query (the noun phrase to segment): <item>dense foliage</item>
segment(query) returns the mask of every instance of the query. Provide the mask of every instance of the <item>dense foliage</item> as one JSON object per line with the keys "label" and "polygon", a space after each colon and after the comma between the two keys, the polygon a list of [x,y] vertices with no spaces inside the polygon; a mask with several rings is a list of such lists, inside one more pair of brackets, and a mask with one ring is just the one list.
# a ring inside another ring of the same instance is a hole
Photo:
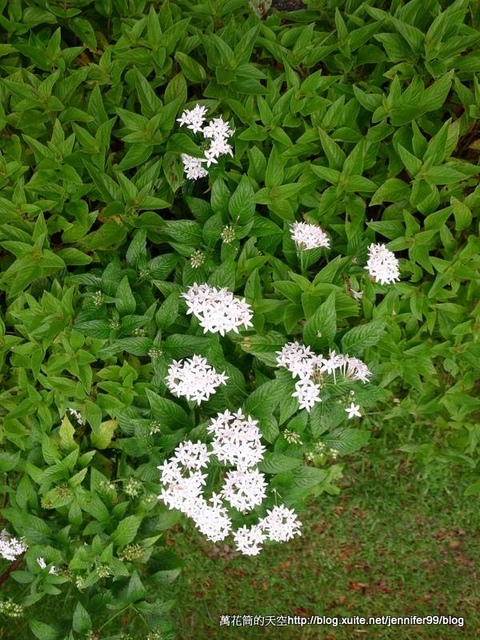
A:
{"label": "dense foliage", "polygon": [[[16,560],[1,559],[6,596],[1,611],[11,617],[26,615],[36,639],[116,637],[116,621],[143,625],[144,638],[169,633],[170,586],[181,566],[164,534],[182,515],[159,500],[161,466],[185,439],[210,443],[209,423],[220,412],[241,410],[257,422],[265,451],[258,468],[268,481],[267,499],[250,513],[230,514],[238,527],[254,523],[276,504],[298,510],[309,497],[336,491],[344,457],[367,444],[370,412],[405,420],[405,446],[428,460],[476,466],[480,434],[478,385],[480,264],[478,154],[480,16],[474,2],[313,0],[302,10],[287,14],[239,0],[205,2],[132,0],[0,1],[0,131],[1,361],[0,426],[2,489],[1,528],[27,545]],[[370,373],[365,378],[321,368],[315,372],[322,402],[300,408],[293,374],[278,364],[278,352],[295,341],[326,361],[341,353],[364,363]],[[246,300],[254,315],[238,331],[208,332],[188,306],[188,290],[203,282]],[[205,107],[209,120],[221,118],[230,125],[232,153],[224,153],[198,181],[185,178],[182,157],[203,158],[204,143],[177,119],[197,105]],[[198,355],[229,379],[203,403],[176,396],[166,382],[172,362]],[[383,245],[399,260],[400,276],[383,285],[366,267],[374,245]],[[291,235],[296,221],[319,225],[329,239],[320,248],[302,249]],[[427,432],[422,445],[408,444],[408,426],[420,419],[442,429],[439,443]],[[46,595],[62,602],[56,621],[43,620],[38,602]],[[216,459],[210,481],[215,490],[225,469]]]}

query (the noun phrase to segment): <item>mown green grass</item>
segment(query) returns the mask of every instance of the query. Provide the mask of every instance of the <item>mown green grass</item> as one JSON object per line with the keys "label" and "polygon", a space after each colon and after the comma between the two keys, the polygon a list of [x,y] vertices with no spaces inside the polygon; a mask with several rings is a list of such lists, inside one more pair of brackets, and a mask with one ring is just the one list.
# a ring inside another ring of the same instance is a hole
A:
{"label": "mown green grass", "polygon": [[[174,613],[180,639],[227,638],[246,640],[262,637],[295,640],[303,638],[395,638],[409,640],[414,637],[446,640],[460,637],[473,638],[480,632],[478,570],[479,544],[477,504],[463,494],[464,486],[456,482],[456,470],[436,469],[425,478],[418,463],[409,462],[401,451],[386,452],[384,440],[371,443],[371,448],[346,467],[339,496],[321,496],[303,512],[303,535],[288,544],[269,546],[258,557],[248,558],[235,554],[227,545],[208,543],[187,524],[171,533],[171,543],[184,560],[184,570],[177,587],[179,601]],[[464,628],[449,625],[361,626],[220,626],[220,615],[309,616],[422,616],[439,615],[464,617]]]}

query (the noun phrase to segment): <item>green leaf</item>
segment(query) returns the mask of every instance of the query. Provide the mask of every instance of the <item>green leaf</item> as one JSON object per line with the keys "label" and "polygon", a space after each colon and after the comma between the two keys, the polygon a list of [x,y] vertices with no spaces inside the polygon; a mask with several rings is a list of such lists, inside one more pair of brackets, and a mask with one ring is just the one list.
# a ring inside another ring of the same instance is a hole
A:
{"label": "green leaf", "polygon": [[340,171],[335,169],[330,168],[312,164],[310,167],[313,172],[322,179],[335,185],[339,182],[340,178]]}
{"label": "green leaf", "polygon": [[55,629],[49,625],[45,623],[41,622],[37,620],[29,620],[28,622],[29,626],[35,637],[39,640],[58,640],[59,636]]}
{"label": "green leaf", "polygon": [[104,449],[108,447],[113,437],[116,428],[118,424],[116,420],[108,420],[103,422],[97,427],[93,427],[92,430],[91,439],[92,445],[98,449]]}
{"label": "green leaf", "polygon": [[165,300],[161,305],[155,316],[155,320],[156,324],[159,329],[164,329],[174,324],[178,316],[179,298],[179,294],[177,291],[173,291]]}
{"label": "green leaf", "polygon": [[146,594],[146,590],[141,581],[137,571],[134,571],[131,577],[127,588],[126,601],[130,603],[135,602],[144,598]]}
{"label": "green leaf", "polygon": [[417,158],[405,148],[404,148],[400,143],[397,147],[397,151],[401,159],[407,170],[412,176],[416,176],[419,172],[422,166],[422,161]]}
{"label": "green leaf", "polygon": [[266,452],[262,461],[259,463],[258,468],[262,473],[273,474],[281,473],[289,471],[298,467],[302,464],[302,460],[297,458],[293,458],[289,456],[274,452]]}
{"label": "green leaf", "polygon": [[115,305],[118,311],[122,315],[134,314],[136,307],[136,302],[130,287],[128,276],[124,276],[119,285],[116,293],[115,300]]}
{"label": "green leaf", "polygon": [[0,452],[0,472],[4,473],[10,471],[14,469],[20,460],[21,453],[22,452],[18,451],[14,453],[8,452]]}
{"label": "green leaf", "polygon": [[385,329],[386,325],[383,320],[376,320],[364,325],[357,326],[348,331],[342,338],[342,352],[355,356],[359,356],[367,347],[376,345],[380,339]]}
{"label": "green leaf", "polygon": [[354,429],[347,427],[342,427],[337,429],[323,439],[323,442],[331,448],[336,449],[341,455],[347,455],[359,450],[366,444],[370,436],[370,432],[358,429]]}
{"label": "green leaf", "polygon": [[88,20],[81,18],[75,17],[69,21],[69,27],[87,47],[91,50],[96,50],[98,45],[94,30],[91,24]]}
{"label": "green leaf", "polygon": [[235,281],[236,265],[235,261],[233,259],[223,262],[212,274],[208,280],[208,284],[220,288],[226,288],[231,291],[234,291],[235,287]]}
{"label": "green leaf", "polygon": [[42,505],[44,509],[57,509],[61,507],[69,505],[73,501],[73,496],[70,490],[66,489],[63,487],[55,487],[46,493],[42,498]]}
{"label": "green leaf", "polygon": [[202,245],[202,232],[200,224],[198,222],[191,220],[169,220],[166,224],[165,231],[177,242],[197,248]]}
{"label": "green leaf", "polygon": [[150,405],[153,418],[161,423],[165,427],[172,429],[181,429],[191,426],[191,421],[188,415],[177,403],[162,397],[147,388],[146,393]]}
{"label": "green leaf", "polygon": [[386,202],[398,202],[405,199],[406,201],[410,196],[410,186],[402,180],[395,178],[388,178],[377,190],[373,195],[370,202],[370,205],[377,205]]}
{"label": "green leaf", "polygon": [[443,106],[451,87],[452,80],[454,73],[453,69],[422,92],[420,94],[419,104],[424,112],[437,111]]}
{"label": "green leaf", "polygon": [[[83,241],[84,247],[90,250],[106,251],[116,249],[121,245],[126,237],[127,233],[126,229],[114,220],[108,220],[96,231],[87,235]],[[105,202],[110,202],[110,200],[106,198]]]}
{"label": "green leaf", "polygon": [[174,359],[189,357],[204,350],[216,342],[214,337],[193,336],[182,334],[173,334],[166,339],[164,344],[165,348],[165,355]]}
{"label": "green leaf", "polygon": [[277,380],[273,380],[263,384],[259,387],[249,396],[244,404],[244,414],[259,418],[271,416],[273,412],[278,405],[283,395],[284,391],[281,383]]}
{"label": "green leaf", "polygon": [[57,254],[67,266],[74,265],[86,265],[92,263],[92,257],[77,249],[73,247],[68,247],[57,251]]}
{"label": "green leaf", "polygon": [[207,75],[204,68],[195,60],[186,54],[176,50],[175,54],[175,58],[179,64],[186,78],[194,83],[201,83],[206,81]]}
{"label": "green leaf", "polygon": [[313,348],[326,341],[331,342],[335,336],[337,327],[337,323],[335,303],[335,292],[332,291],[325,302],[321,304],[313,314],[307,321],[304,328],[303,335],[305,343]]}
{"label": "green leaf", "polygon": [[212,210],[215,214],[225,214],[228,210],[228,205],[231,195],[229,190],[224,181],[220,178],[215,180],[212,186],[210,199]]}
{"label": "green leaf", "polygon": [[166,149],[173,152],[182,153],[189,155],[193,157],[204,158],[204,154],[201,150],[187,134],[183,133],[174,133],[169,137]]}
{"label": "green leaf", "polygon": [[469,207],[465,203],[460,201],[452,195],[451,200],[451,204],[452,208],[455,218],[455,230],[461,231],[467,228],[471,225],[472,219],[472,213]]}
{"label": "green leaf", "polygon": [[111,329],[108,321],[104,320],[90,320],[92,321],[76,322],[74,326],[76,331],[80,333],[93,338],[108,339],[111,333]]}
{"label": "green leaf", "polygon": [[75,430],[70,421],[67,415],[65,415],[59,430],[60,440],[60,448],[65,451],[69,452],[78,447],[74,439]]}
{"label": "green leaf", "polygon": [[73,616],[72,623],[73,630],[78,633],[84,634],[92,630],[92,622],[90,616],[86,610],[78,600],[75,609]]}
{"label": "green leaf", "polygon": [[126,253],[126,258],[127,264],[136,268],[137,268],[145,262],[147,258],[146,245],[146,240],[147,232],[145,228],[140,228],[136,233]]}
{"label": "green leaf", "polygon": [[137,515],[130,515],[119,522],[116,530],[112,535],[112,541],[118,546],[122,547],[132,542],[136,536],[140,525],[142,521],[142,517]]}
{"label": "green leaf", "polygon": [[261,361],[269,366],[274,367],[277,365],[277,357],[276,352],[281,350],[286,343],[286,339],[284,335],[277,332],[271,331],[266,336],[256,335],[249,336],[248,339],[240,343],[241,348],[245,351],[253,355]]}
{"label": "green leaf", "polygon": [[230,198],[228,207],[232,221],[236,224],[244,226],[252,221],[255,211],[255,204],[253,201],[254,191],[249,178],[243,175],[236,189]]}

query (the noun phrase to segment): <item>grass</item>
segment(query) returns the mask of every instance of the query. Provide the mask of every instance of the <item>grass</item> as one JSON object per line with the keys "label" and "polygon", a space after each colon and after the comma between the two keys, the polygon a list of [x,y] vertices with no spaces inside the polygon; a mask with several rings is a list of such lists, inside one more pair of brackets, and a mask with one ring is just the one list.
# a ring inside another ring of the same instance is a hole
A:
{"label": "grass", "polygon": [[[446,640],[459,637],[472,638],[480,636],[478,565],[480,546],[478,506],[463,494],[465,484],[456,481],[454,468],[436,467],[425,478],[422,468],[399,452],[385,453],[387,443],[380,438],[346,466],[340,496],[319,496],[302,515],[304,535],[288,543],[272,545],[254,558],[238,556],[229,545],[209,543],[187,523],[171,533],[171,543],[184,561],[184,570],[177,586],[179,602],[174,612],[179,640],[213,638],[248,640],[262,637],[289,640],[309,639],[394,638],[398,639],[427,638]],[[328,617],[427,616],[438,615],[464,617],[464,626],[442,625],[368,626],[359,624],[340,626],[219,626],[220,615],[238,615],[257,616],[324,616]]]}

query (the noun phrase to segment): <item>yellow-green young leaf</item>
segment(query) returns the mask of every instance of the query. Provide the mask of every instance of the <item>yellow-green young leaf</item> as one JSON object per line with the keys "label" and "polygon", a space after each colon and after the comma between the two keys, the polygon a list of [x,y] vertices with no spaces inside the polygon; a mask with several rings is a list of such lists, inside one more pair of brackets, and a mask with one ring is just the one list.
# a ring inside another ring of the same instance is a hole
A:
{"label": "yellow-green young leaf", "polygon": [[110,443],[113,437],[116,428],[118,424],[118,420],[109,420],[102,422],[99,426],[92,429],[91,441],[93,445],[98,449],[105,449]]}
{"label": "yellow-green young leaf", "polygon": [[64,486],[59,486],[52,489],[45,494],[42,498],[41,502],[42,508],[47,509],[56,509],[68,505],[73,499],[73,495],[71,491],[68,487]]}
{"label": "yellow-green young leaf", "polygon": [[58,449],[52,441],[47,434],[43,434],[42,439],[42,454],[45,461],[48,465],[53,465],[60,461],[61,457]]}
{"label": "yellow-green young leaf", "polygon": [[78,447],[78,445],[74,439],[75,430],[68,417],[65,415],[59,430],[60,438],[60,448],[64,451],[69,452]]}
{"label": "yellow-green young leaf", "polygon": [[21,452],[17,451],[16,453],[6,452],[0,452],[0,472],[5,472],[13,470],[16,466],[20,459]]}
{"label": "yellow-green young leaf", "polygon": [[455,230],[460,231],[469,227],[472,221],[472,214],[469,207],[465,203],[460,201],[452,195],[451,200],[452,209],[455,217]]}
{"label": "yellow-green young leaf", "polygon": [[86,467],[73,476],[72,477],[68,482],[69,486],[74,487],[79,486],[83,481],[88,471],[88,468]]}
{"label": "yellow-green young leaf", "polygon": [[112,535],[112,539],[115,545],[122,547],[130,543],[134,540],[142,520],[141,516],[135,515],[131,515],[120,521],[116,530]]}

